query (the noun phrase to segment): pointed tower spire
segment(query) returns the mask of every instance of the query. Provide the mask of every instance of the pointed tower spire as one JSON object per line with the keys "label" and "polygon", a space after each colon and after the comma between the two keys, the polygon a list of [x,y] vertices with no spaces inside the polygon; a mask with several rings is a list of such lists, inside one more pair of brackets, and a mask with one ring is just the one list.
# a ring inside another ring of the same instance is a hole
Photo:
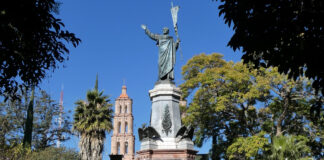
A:
{"label": "pointed tower spire", "polygon": [[95,88],[94,88],[97,92],[98,90],[98,72],[96,76]]}
{"label": "pointed tower spire", "polygon": [[122,92],[120,96],[118,97],[121,98],[128,98],[127,92],[127,88],[124,84],[122,87]]}

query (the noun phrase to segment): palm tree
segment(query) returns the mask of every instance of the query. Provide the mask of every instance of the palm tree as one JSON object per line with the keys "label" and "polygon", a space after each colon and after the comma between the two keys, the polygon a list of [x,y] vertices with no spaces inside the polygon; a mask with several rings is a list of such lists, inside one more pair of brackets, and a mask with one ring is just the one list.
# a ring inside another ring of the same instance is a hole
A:
{"label": "palm tree", "polygon": [[310,153],[310,148],[306,145],[306,141],[305,137],[296,136],[292,136],[290,135],[288,136],[277,136],[273,137],[272,142],[270,159],[275,160],[290,160],[311,159],[308,157]]}
{"label": "palm tree", "polygon": [[109,97],[103,95],[103,91],[99,92],[98,89],[98,75],[97,75],[95,88],[93,90],[89,90],[86,95],[87,99],[86,101],[80,100],[75,103],[77,105],[74,116],[73,130],[79,133],[80,137],[79,145],[80,149],[80,154],[81,160],[102,160],[102,155],[105,137],[105,131],[110,132],[112,129],[112,104],[108,102],[110,101]]}

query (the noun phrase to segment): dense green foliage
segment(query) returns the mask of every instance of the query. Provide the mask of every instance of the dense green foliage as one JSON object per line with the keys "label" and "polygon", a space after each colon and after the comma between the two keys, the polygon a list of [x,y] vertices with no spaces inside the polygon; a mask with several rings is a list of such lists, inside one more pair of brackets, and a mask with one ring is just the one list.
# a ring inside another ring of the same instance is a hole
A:
{"label": "dense green foliage", "polygon": [[[34,132],[35,132],[33,136],[35,147],[35,148],[39,148],[41,149],[46,148],[50,146],[54,146],[57,140],[59,140],[63,142],[69,139],[71,134],[71,127],[72,123],[71,123],[70,119],[64,111],[63,110],[62,116],[62,120],[60,128],[58,122],[61,111],[60,110],[59,105],[54,102],[46,92],[42,91],[40,92],[41,96],[39,101],[36,101],[35,105],[34,128],[35,126]],[[67,112],[70,113],[70,111]]]}
{"label": "dense green foliage", "polygon": [[79,157],[77,152],[73,150],[64,148],[62,148],[48,147],[48,148],[36,152],[32,152],[28,157],[28,160],[79,160]]}
{"label": "dense green foliage", "polygon": [[202,54],[192,57],[183,68],[183,76],[185,81],[181,86],[184,98],[192,98],[188,107],[184,109],[186,115],[183,119],[183,123],[194,125],[196,129],[195,136],[195,145],[200,146],[210,137],[212,141],[211,154],[211,159],[264,159],[269,157],[272,153],[270,139],[274,137],[279,137],[285,135],[297,135],[306,139],[306,145],[310,148],[312,153],[301,156],[312,156],[319,158],[324,156],[321,152],[323,147],[323,121],[324,108],[322,105],[320,110],[315,112],[321,115],[316,120],[312,119],[311,107],[321,98],[321,94],[317,95],[311,86],[311,82],[307,78],[301,77],[296,80],[289,79],[287,75],[280,74],[276,68],[263,68],[255,69],[250,65],[246,65],[241,62],[235,63],[226,61],[222,59],[222,55],[214,53],[210,55]]}
{"label": "dense green foliage", "polygon": [[17,151],[17,156],[22,154],[18,153],[26,153],[31,148],[35,151],[39,151],[54,145],[58,139],[63,142],[69,138],[71,123],[65,113],[62,114],[63,121],[61,127],[58,126],[57,120],[59,116],[60,112],[59,106],[52,99],[48,94],[44,91],[35,92],[34,96],[33,111],[33,120],[31,124],[32,126],[32,132],[27,134],[32,137],[31,142],[29,142],[27,146],[23,146],[24,137],[26,137],[26,129],[27,117],[28,109],[30,105],[33,98],[29,90],[25,90],[17,93],[18,99],[9,99],[8,101],[0,103],[0,159],[4,159],[3,155],[4,156],[8,153],[13,157]]}
{"label": "dense green foliage", "polygon": [[310,147],[306,145],[306,144],[308,140],[306,137],[300,136],[279,136],[277,137],[273,137],[272,141],[273,140],[271,148],[271,153],[272,153],[269,157],[269,159],[277,160],[282,159],[288,158],[291,159],[309,159],[311,158],[307,156],[311,154]]}
{"label": "dense green foliage", "polygon": [[98,86],[98,75],[97,77],[95,87],[94,89],[87,92],[87,101],[80,100],[75,103],[77,105],[75,111],[74,117],[73,130],[79,133],[80,137],[79,148],[80,146],[80,156],[82,160],[98,160],[102,159],[103,146],[106,133],[104,132],[109,132],[113,129],[112,126],[112,104],[108,102],[110,101],[109,97],[103,95],[103,91],[99,93]]}
{"label": "dense green foliage", "polygon": [[74,34],[64,29],[64,25],[61,20],[55,17],[58,13],[60,3],[54,0],[12,0],[8,1],[1,1],[0,4],[0,55],[0,95],[6,93],[10,96],[15,96],[15,92],[23,85],[30,86],[37,86],[41,80],[45,77],[46,71],[50,71],[54,69],[62,62],[68,58],[69,51],[66,45],[68,43],[72,43],[75,48],[78,45],[80,41]]}
{"label": "dense green foliage", "polygon": [[269,140],[265,137],[265,133],[263,132],[260,133],[249,137],[240,137],[238,138],[227,148],[226,153],[227,154],[229,159],[247,159],[251,157],[255,157],[257,159],[264,159],[262,153],[266,153],[269,149]]}
{"label": "dense green foliage", "polygon": [[259,0],[255,1],[247,0],[220,0],[221,2],[219,15],[224,17],[225,23],[233,27],[234,34],[227,44],[235,50],[242,49],[244,53],[243,58],[245,62],[253,62],[256,67],[263,66],[268,66],[278,67],[279,73],[285,73],[294,78],[304,75],[309,78],[313,79],[313,86],[324,93],[324,64],[322,58],[324,51],[324,23],[323,19],[324,15],[323,9],[324,5],[323,0]]}
{"label": "dense green foliage", "polygon": [[79,160],[79,157],[77,152],[73,150],[64,148],[60,148],[50,147],[43,149],[36,150],[32,151],[21,144],[18,144],[17,146],[11,147],[6,150],[6,152],[2,152],[0,159],[7,160]]}
{"label": "dense green foliage", "polygon": [[192,123],[197,129],[195,142],[200,147],[206,138],[212,137],[213,146],[212,147],[213,152],[212,159],[219,159],[225,157],[226,148],[234,142],[236,138],[242,136],[244,137],[258,133],[260,131],[259,124],[257,117],[257,111],[254,105],[255,105],[257,101],[264,101],[268,95],[267,87],[263,82],[263,77],[258,75],[258,70],[250,71],[246,66],[241,63],[225,62],[220,54],[214,54],[208,55],[202,54],[192,58],[183,68],[183,73],[185,81],[181,86],[185,98],[194,91],[193,99],[187,111],[187,115],[184,119],[184,123]]}

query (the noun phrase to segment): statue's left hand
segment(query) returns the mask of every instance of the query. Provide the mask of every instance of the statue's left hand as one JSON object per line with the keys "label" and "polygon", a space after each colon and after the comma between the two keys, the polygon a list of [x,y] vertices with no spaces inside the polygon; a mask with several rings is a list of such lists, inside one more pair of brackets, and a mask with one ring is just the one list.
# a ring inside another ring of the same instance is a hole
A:
{"label": "statue's left hand", "polygon": [[181,41],[178,37],[177,39],[177,43],[180,43]]}

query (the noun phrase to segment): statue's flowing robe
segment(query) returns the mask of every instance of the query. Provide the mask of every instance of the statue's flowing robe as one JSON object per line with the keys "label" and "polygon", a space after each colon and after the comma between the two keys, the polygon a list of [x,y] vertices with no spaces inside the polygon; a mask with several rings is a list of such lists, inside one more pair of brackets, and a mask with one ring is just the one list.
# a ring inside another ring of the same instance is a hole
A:
{"label": "statue's flowing robe", "polygon": [[158,40],[159,52],[159,63],[158,61],[159,67],[159,78],[161,79],[167,75],[168,74],[169,74],[169,78],[174,79],[173,70],[175,62],[175,51],[176,53],[175,45],[171,36],[168,36],[161,38]]}
{"label": "statue's flowing robe", "polygon": [[163,35],[155,34],[151,33],[148,29],[145,29],[145,33],[152,39],[156,41],[159,48],[159,62],[158,60],[159,68],[159,78],[160,80],[165,79],[169,79],[173,80],[174,78],[174,71],[175,60],[176,46],[177,44],[173,42],[173,37],[168,35]]}

